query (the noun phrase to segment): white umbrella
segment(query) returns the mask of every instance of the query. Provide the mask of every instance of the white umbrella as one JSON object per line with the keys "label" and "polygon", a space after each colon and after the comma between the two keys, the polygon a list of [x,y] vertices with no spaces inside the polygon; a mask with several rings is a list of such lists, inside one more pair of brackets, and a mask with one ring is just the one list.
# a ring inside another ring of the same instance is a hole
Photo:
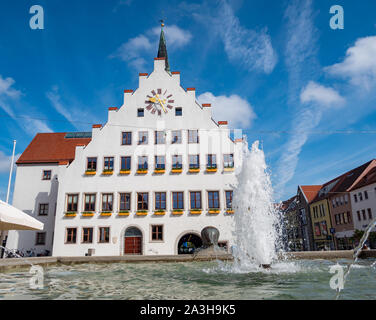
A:
{"label": "white umbrella", "polygon": [[43,230],[44,224],[32,217],[20,210],[0,200],[0,230]]}

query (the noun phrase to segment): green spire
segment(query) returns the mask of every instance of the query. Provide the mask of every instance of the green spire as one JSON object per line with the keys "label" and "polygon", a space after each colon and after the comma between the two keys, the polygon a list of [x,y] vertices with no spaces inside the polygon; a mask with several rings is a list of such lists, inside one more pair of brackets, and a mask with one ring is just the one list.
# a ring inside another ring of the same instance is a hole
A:
{"label": "green spire", "polygon": [[164,23],[162,19],[161,22],[161,31],[159,45],[158,53],[157,57],[159,58],[164,57],[165,59],[165,70],[168,72],[170,72],[170,68],[169,66],[167,50],[165,37],[163,29],[164,25]]}

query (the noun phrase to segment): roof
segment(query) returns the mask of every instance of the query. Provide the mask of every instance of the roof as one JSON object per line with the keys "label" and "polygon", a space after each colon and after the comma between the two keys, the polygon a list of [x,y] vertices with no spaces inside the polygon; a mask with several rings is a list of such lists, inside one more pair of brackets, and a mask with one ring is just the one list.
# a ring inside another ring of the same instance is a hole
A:
{"label": "roof", "polygon": [[295,202],[297,197],[296,195],[294,196],[289,199],[282,202],[280,208],[283,212],[286,212],[292,209],[294,209],[290,206],[294,203],[294,200]]}
{"label": "roof", "polygon": [[332,196],[338,193],[344,192],[348,192],[349,190],[356,181],[365,171],[374,160],[371,160],[366,163],[339,176],[335,178],[324,184],[318,193],[314,201],[318,201],[327,198],[329,195]]}
{"label": "roof", "polygon": [[308,203],[312,202],[316,197],[318,193],[322,186],[323,185],[308,185],[304,186],[300,186],[301,191],[304,193],[305,198],[306,198]]}
{"label": "roof", "polygon": [[374,167],[350,190],[356,189],[360,189],[359,188],[375,183],[376,183],[376,167]]}
{"label": "roof", "polygon": [[[48,163],[65,163],[73,161],[75,157],[75,152],[76,146],[82,145],[86,146],[92,139],[83,133],[81,135],[77,133],[75,135],[63,132],[64,133],[38,133],[31,142],[22,154],[16,163],[19,164]],[[78,136],[80,138],[75,138],[74,136]]]}

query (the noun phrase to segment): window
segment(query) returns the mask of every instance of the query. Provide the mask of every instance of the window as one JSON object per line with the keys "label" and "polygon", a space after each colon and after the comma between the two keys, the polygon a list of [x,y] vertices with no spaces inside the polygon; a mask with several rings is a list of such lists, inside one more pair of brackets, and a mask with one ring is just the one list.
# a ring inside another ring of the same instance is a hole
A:
{"label": "window", "polygon": [[165,210],[166,208],[166,193],[164,192],[155,192],[155,209],[158,210]]}
{"label": "window", "polygon": [[363,210],[362,211],[363,220],[366,220],[366,212],[367,211]]}
{"label": "window", "polygon": [[78,228],[67,228],[66,231],[66,242],[64,243],[70,244],[74,244],[76,243],[77,229]]}
{"label": "window", "polygon": [[347,224],[348,223],[347,214],[346,213],[342,213],[342,217],[344,224]]}
{"label": "window", "polygon": [[165,169],[165,156],[155,156],[155,169]]}
{"label": "window", "polygon": [[224,154],[224,168],[234,168],[234,159],[233,154]]}
{"label": "window", "polygon": [[367,199],[368,199],[368,192],[366,191],[364,191],[364,198]]}
{"label": "window", "polygon": [[173,209],[184,209],[184,193],[182,192],[173,192]]}
{"label": "window", "polygon": [[332,199],[332,207],[335,208],[336,206],[336,204],[335,199]]}
{"label": "window", "polygon": [[315,231],[315,235],[317,236],[321,236],[320,224],[318,222],[314,224]]}
{"label": "window", "polygon": [[175,107],[175,116],[182,116],[182,108],[181,107],[177,107],[176,109]]}
{"label": "window", "polygon": [[219,209],[219,192],[217,191],[209,191],[208,194],[208,201],[209,209]]}
{"label": "window", "polygon": [[209,154],[207,157],[207,167],[210,168],[217,168],[216,159],[216,155]]}
{"label": "window", "polygon": [[352,221],[350,212],[348,210],[347,214],[347,218],[349,223],[353,222]]}
{"label": "window", "polygon": [[155,144],[165,144],[165,132],[163,131],[155,131]]}
{"label": "window", "polygon": [[335,216],[335,221],[338,226],[340,223],[339,216],[337,213]]}
{"label": "window", "polygon": [[85,202],[84,209],[86,212],[90,212],[95,211],[96,197],[96,195],[94,194],[85,194]]}
{"label": "window", "polygon": [[372,212],[370,208],[368,208],[367,212],[368,210],[368,218],[371,219],[372,219]]}
{"label": "window", "polygon": [[188,143],[199,143],[199,141],[198,130],[188,130]]}
{"label": "window", "polygon": [[144,117],[144,109],[142,108],[138,108],[137,113],[137,117]]}
{"label": "window", "polygon": [[87,170],[90,171],[96,171],[97,167],[97,158],[95,157],[91,157],[87,158]]}
{"label": "window", "polygon": [[152,225],[151,228],[151,235],[152,241],[163,241],[163,226],[161,225]]}
{"label": "window", "polygon": [[181,130],[176,130],[178,131],[172,131],[172,138],[171,143],[174,144],[181,144],[182,142],[182,137]]}
{"label": "window", "polygon": [[82,243],[92,243],[93,241],[93,228],[83,228],[82,237]]}
{"label": "window", "polygon": [[39,204],[39,208],[38,215],[43,216],[48,215],[49,204]]}
{"label": "window", "polygon": [[359,197],[359,201],[362,201],[363,200],[363,196],[362,193],[360,193],[358,195]]}
{"label": "window", "polygon": [[109,243],[110,228],[108,227],[99,227],[99,243]]}
{"label": "window", "polygon": [[360,211],[357,211],[358,221],[361,221]]}
{"label": "window", "polygon": [[114,167],[114,157],[105,157],[104,160],[104,171],[113,171]]}
{"label": "window", "polygon": [[189,155],[189,168],[192,169],[199,169],[200,166],[199,155]]}
{"label": "window", "polygon": [[69,194],[67,197],[67,211],[70,212],[77,212],[78,208],[78,194]]}
{"label": "window", "polygon": [[148,144],[148,132],[146,131],[140,131],[139,134],[139,139],[138,144],[140,145],[144,144]]}
{"label": "window", "polygon": [[36,235],[35,245],[45,245],[46,239],[46,233],[44,232],[37,232]]}
{"label": "window", "polygon": [[356,193],[355,195],[354,193],[354,201],[357,202],[358,202],[357,197]]}
{"label": "window", "polygon": [[138,193],[137,196],[137,210],[148,210],[148,193]]}
{"label": "window", "polygon": [[232,205],[233,191],[227,191],[225,192],[226,200],[226,208],[228,209],[232,209]]}
{"label": "window", "polygon": [[44,170],[43,173],[42,180],[51,180],[51,170]]}
{"label": "window", "polygon": [[112,211],[113,209],[113,194],[103,194],[102,197],[102,211]]}
{"label": "window", "polygon": [[121,157],[121,165],[120,163],[121,170],[131,170],[131,157],[129,156],[125,156],[127,157]]}
{"label": "window", "polygon": [[349,203],[348,202],[348,195],[346,194],[345,193],[344,198],[345,204]]}
{"label": "window", "polygon": [[147,156],[139,156],[138,159],[138,168],[139,170],[148,169],[148,160]]}
{"label": "window", "polygon": [[120,203],[119,210],[131,210],[131,194],[129,193],[120,193]]}
{"label": "window", "polygon": [[132,143],[132,132],[122,132],[122,145],[131,145]]}
{"label": "window", "polygon": [[172,168],[175,169],[181,169],[182,167],[182,156],[180,155],[173,155],[172,158]]}
{"label": "window", "polygon": [[201,192],[199,191],[197,192],[190,192],[190,201],[191,209],[201,209]]}

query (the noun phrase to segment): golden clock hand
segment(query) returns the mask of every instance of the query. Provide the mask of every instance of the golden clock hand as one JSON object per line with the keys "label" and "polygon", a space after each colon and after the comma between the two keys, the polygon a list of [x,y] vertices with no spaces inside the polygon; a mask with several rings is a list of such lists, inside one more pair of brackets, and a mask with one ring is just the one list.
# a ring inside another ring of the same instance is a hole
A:
{"label": "golden clock hand", "polygon": [[156,96],[165,113],[166,113],[166,110],[161,100],[160,99],[158,93]]}
{"label": "golden clock hand", "polygon": [[156,98],[149,98],[149,101],[155,103],[156,103]]}

